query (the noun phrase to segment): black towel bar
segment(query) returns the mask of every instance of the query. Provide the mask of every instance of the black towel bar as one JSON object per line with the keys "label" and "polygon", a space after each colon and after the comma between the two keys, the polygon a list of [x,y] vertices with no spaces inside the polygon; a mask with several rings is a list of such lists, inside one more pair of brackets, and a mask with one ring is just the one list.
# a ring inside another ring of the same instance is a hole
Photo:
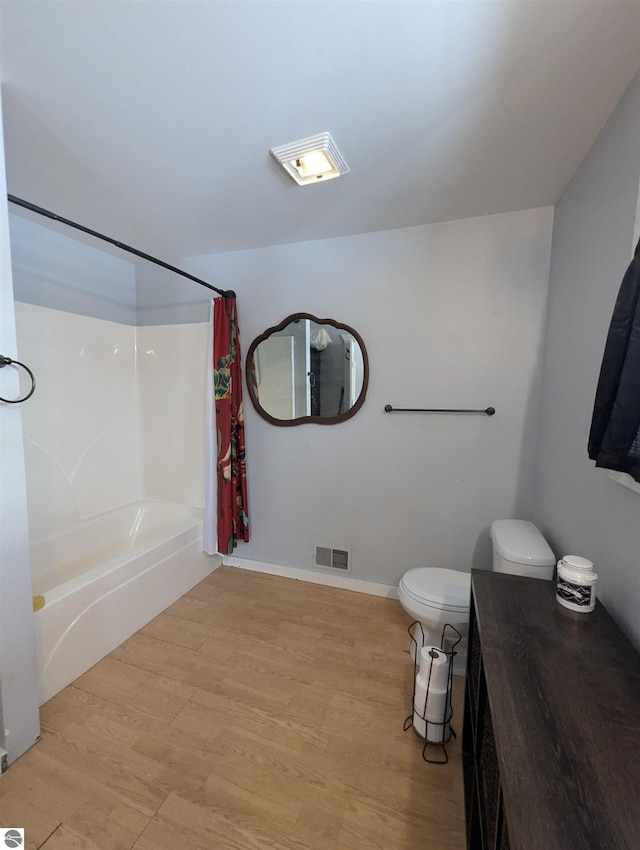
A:
{"label": "black towel bar", "polygon": [[426,409],[404,408],[395,408],[388,404],[384,408],[384,412],[388,413],[397,412],[439,413],[450,413],[473,414],[483,414],[489,416],[493,416],[496,412],[494,407],[488,407],[485,409]]}

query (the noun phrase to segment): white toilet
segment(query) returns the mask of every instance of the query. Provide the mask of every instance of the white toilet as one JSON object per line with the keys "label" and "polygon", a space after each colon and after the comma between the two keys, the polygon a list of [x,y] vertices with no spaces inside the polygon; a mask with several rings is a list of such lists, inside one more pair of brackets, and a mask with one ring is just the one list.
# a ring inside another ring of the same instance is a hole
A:
{"label": "white toilet", "polygon": [[[456,675],[465,675],[470,598],[470,573],[440,568],[417,568],[406,572],[399,583],[398,594],[400,603],[412,619],[421,622],[424,645],[440,646],[443,628],[447,623],[455,627],[462,636],[462,641],[457,645],[452,669]],[[546,579],[552,579],[556,561],[554,554],[543,536],[534,524],[528,521],[515,519],[501,519],[492,522],[490,534],[493,552],[492,567],[493,571]],[[416,641],[420,645],[421,631],[416,627],[412,632]]]}

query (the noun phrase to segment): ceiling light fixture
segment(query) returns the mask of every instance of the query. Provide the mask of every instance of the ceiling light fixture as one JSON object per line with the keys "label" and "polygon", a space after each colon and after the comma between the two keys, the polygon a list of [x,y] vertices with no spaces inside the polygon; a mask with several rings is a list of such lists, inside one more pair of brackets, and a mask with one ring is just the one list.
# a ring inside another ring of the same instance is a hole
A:
{"label": "ceiling light fixture", "polygon": [[306,185],[328,180],[349,172],[349,168],[337,147],[330,134],[326,132],[285,145],[273,148],[269,151],[299,185]]}

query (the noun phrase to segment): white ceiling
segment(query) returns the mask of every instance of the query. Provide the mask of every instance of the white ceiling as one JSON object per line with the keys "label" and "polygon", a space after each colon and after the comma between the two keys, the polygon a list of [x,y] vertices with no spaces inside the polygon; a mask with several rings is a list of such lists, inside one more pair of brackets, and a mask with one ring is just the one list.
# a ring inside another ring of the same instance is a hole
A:
{"label": "white ceiling", "polygon": [[[0,52],[9,192],[171,261],[187,256],[340,236],[554,204],[640,65],[640,2],[611,0],[447,0],[405,1],[313,0],[208,2],[1,0]],[[325,131],[331,132],[352,170],[347,176],[322,184],[299,188],[270,157],[269,148]]]}

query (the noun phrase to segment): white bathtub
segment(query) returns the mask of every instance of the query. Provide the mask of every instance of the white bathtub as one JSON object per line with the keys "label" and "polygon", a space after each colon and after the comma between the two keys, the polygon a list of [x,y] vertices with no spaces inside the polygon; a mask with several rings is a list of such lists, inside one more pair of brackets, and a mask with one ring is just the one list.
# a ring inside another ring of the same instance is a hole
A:
{"label": "white bathtub", "polygon": [[31,553],[34,602],[45,605],[35,612],[41,705],[79,676],[222,564],[220,556],[208,556],[202,550],[202,509],[165,502],[137,502],[82,522],[69,531],[32,543]]}

